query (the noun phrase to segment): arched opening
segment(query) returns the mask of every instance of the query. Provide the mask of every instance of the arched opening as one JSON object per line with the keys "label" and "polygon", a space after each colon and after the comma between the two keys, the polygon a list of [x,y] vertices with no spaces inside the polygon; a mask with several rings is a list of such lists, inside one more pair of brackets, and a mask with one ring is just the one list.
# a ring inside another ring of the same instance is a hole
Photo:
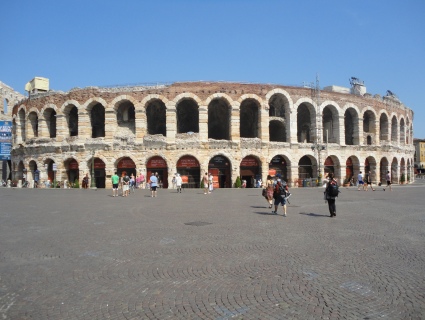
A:
{"label": "arched opening", "polygon": [[64,163],[66,170],[69,185],[72,189],[78,182],[78,185],[80,185],[79,180],[79,166],[78,162],[74,159],[70,159],[66,161]]}
{"label": "arched opening", "polygon": [[401,183],[405,183],[407,181],[406,168],[405,159],[403,158],[401,158],[400,163],[400,181]]}
{"label": "arched opening", "polygon": [[324,171],[325,177],[330,173],[336,174],[335,173],[334,162],[330,156],[328,156],[325,160],[324,167]]}
{"label": "arched opening", "polygon": [[371,177],[371,181],[375,181],[376,177],[376,172],[377,164],[375,158],[371,156],[370,156],[365,159],[364,167],[365,169],[364,175],[368,174],[370,172]]}
{"label": "arched opening", "polygon": [[357,139],[358,125],[358,116],[356,112],[353,108],[348,108],[345,113],[344,115],[345,137],[345,144],[348,145],[355,145],[359,144],[358,137]]}
{"label": "arched opening", "polygon": [[56,166],[54,160],[50,159],[47,159],[44,163],[45,169],[47,172],[47,181],[48,179],[46,186],[49,187],[47,186],[53,187],[53,183],[55,182],[55,176],[56,170],[54,170]]}
{"label": "arched opening", "polygon": [[253,99],[247,99],[242,102],[240,109],[240,138],[259,138],[259,106],[257,101]]}
{"label": "arched opening", "polygon": [[68,126],[69,134],[71,137],[74,136],[78,136],[78,110],[76,106],[72,105],[70,107],[65,110],[69,112],[65,112]]}
{"label": "arched opening", "polygon": [[354,170],[354,166],[352,158],[351,157],[346,160],[346,175],[345,179],[348,181],[351,181],[353,178],[355,173]]}
{"label": "arched opening", "polygon": [[278,174],[280,174],[283,180],[289,182],[288,179],[289,175],[288,174],[288,163],[286,159],[282,156],[278,155],[275,155],[271,160],[269,164],[269,175],[273,177],[277,175]]}
{"label": "arched opening", "polygon": [[22,141],[25,141],[26,137],[26,128],[25,123],[26,125],[25,116],[25,112],[22,108],[18,113],[18,119],[19,127],[18,132],[19,130],[20,137]]}
{"label": "arched opening", "polygon": [[311,185],[309,180],[309,184],[307,184],[307,179],[312,179],[314,170],[313,169],[313,164],[311,158],[308,156],[304,156],[299,160],[298,165],[298,178],[299,178],[298,182],[298,186],[306,187]]}
{"label": "arched opening", "polygon": [[93,106],[90,112],[91,123],[92,129],[92,138],[106,137],[105,136],[105,109],[102,104],[98,103],[97,104]]}
{"label": "arched opening", "polygon": [[55,138],[56,136],[57,131],[56,130],[56,119],[57,115],[55,110],[50,108],[44,111],[44,116],[48,132],[49,132],[49,137],[51,138]]}
{"label": "arched opening", "polygon": [[397,124],[397,120],[396,116],[393,116],[391,123],[391,142],[394,144],[398,143],[397,142],[397,129],[398,125]]}
{"label": "arched opening", "polygon": [[384,184],[386,181],[386,176],[388,169],[389,166],[388,161],[386,157],[385,157],[380,160],[380,182]]}
{"label": "arched opening", "polygon": [[231,188],[231,163],[227,157],[221,155],[217,155],[210,159],[208,167],[208,172],[212,174],[213,178],[213,188]]}
{"label": "arched opening", "polygon": [[191,99],[184,99],[178,103],[176,108],[177,112],[177,133],[186,133],[190,132],[199,133],[199,111],[197,103]]}
{"label": "arched opening", "polygon": [[389,139],[389,133],[388,128],[389,122],[388,124],[388,119],[387,115],[383,113],[380,117],[380,141],[388,141]]}
{"label": "arched opening", "polygon": [[134,135],[136,130],[135,119],[135,108],[132,102],[126,100],[121,102],[120,101],[117,111],[116,116],[117,114],[117,124],[122,134],[132,134]]}
{"label": "arched opening", "polygon": [[28,116],[28,118],[31,130],[31,134],[30,138],[34,138],[38,137],[38,116],[36,112],[31,112]]}
{"label": "arched opening", "polygon": [[151,175],[157,173],[158,177],[158,185],[163,188],[168,188],[168,167],[166,162],[162,157],[158,156],[155,156],[150,158],[147,162],[146,167],[147,170],[146,181],[149,181]]}
{"label": "arched opening", "polygon": [[132,159],[128,157],[124,157],[119,160],[117,164],[117,172],[118,176],[123,176],[127,175],[130,177],[132,173],[136,178],[136,165]]}
{"label": "arched opening", "polygon": [[229,128],[230,124],[230,108],[227,102],[223,99],[213,99],[210,103],[208,107],[208,139],[225,140],[230,140],[230,132]]}
{"label": "arched opening", "polygon": [[15,177],[16,180],[22,180],[22,184],[24,182],[23,179],[24,175],[24,171],[26,171],[24,164],[21,160],[18,164],[17,169],[17,171]]}
{"label": "arched opening", "polygon": [[183,156],[178,160],[177,165],[177,173],[179,173],[181,177],[183,182],[182,187],[187,188],[200,188],[200,166],[199,162],[195,157],[191,156]]}
{"label": "arched opening", "polygon": [[[94,179],[96,188],[105,188],[106,176],[106,169],[105,171],[106,166],[102,159],[96,158],[94,158]],[[90,159],[89,167],[91,171],[89,172],[93,172],[92,169],[92,162]]]}
{"label": "arched opening", "polygon": [[255,182],[259,179],[261,178],[261,167],[260,163],[256,157],[252,156],[245,156],[247,157],[243,158],[240,164],[240,176],[242,181],[246,180],[246,187],[249,188],[254,188],[255,186]]}
{"label": "arched opening", "polygon": [[322,118],[322,125],[323,129],[322,136],[322,140],[326,143],[338,143],[339,129],[339,124],[338,115],[334,107],[328,106],[327,106],[323,109]]}
{"label": "arched opening", "polygon": [[363,128],[364,136],[366,136],[366,144],[371,145],[373,140],[372,137],[374,137],[375,133],[375,116],[373,112],[369,110],[368,110],[364,113],[363,120]]}
{"label": "arched opening", "polygon": [[400,144],[405,144],[405,123],[403,117],[400,121]]}
{"label": "arched opening", "polygon": [[312,122],[314,118],[311,114],[308,106],[304,102],[297,108],[297,136],[298,142],[303,143],[312,143],[314,136],[313,132],[315,128],[314,123]]}
{"label": "arched opening", "polygon": [[285,142],[286,140],[286,132],[285,123],[281,120],[271,120],[269,124],[269,137],[270,141],[279,142]]}
{"label": "arched opening", "polygon": [[372,138],[369,134],[366,138],[366,144],[368,145],[372,145]]}
{"label": "arched opening", "polygon": [[160,99],[155,99],[148,104],[146,108],[147,124],[148,134],[153,135],[160,134],[166,137],[166,107],[163,101],[159,100]]}
{"label": "arched opening", "polygon": [[29,163],[28,169],[27,172],[27,180],[31,182],[32,181],[34,181],[34,187],[37,187],[38,182],[40,179],[40,172],[37,168],[37,163],[33,160],[32,159]]}
{"label": "arched opening", "polygon": [[394,183],[398,184],[399,180],[398,173],[398,161],[396,157],[394,157],[392,162],[391,165],[391,182]]}

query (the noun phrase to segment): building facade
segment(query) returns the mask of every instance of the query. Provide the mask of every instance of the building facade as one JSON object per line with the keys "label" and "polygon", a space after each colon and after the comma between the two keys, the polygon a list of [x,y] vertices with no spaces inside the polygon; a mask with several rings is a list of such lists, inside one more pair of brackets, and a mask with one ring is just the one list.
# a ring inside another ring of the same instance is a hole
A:
{"label": "building facade", "polygon": [[303,186],[305,180],[315,181],[331,170],[341,181],[356,176],[359,171],[371,171],[373,181],[384,181],[386,172],[391,170],[393,183],[398,183],[402,177],[413,177],[413,112],[392,96],[360,95],[330,91],[317,91],[310,88],[275,85],[214,82],[188,82],[163,85],[107,88],[92,87],[72,89],[68,92],[49,92],[33,96],[13,106],[13,137],[12,160],[14,179],[19,180],[26,171],[28,179],[67,181],[71,183],[82,178],[86,173],[93,174],[96,187],[111,187],[110,178],[114,171],[148,175],[158,171],[163,187],[168,187],[174,174],[181,173],[186,187],[199,187],[202,175],[207,171],[213,173],[215,188],[232,188],[237,178],[247,181],[247,187],[253,186],[254,179],[266,179],[267,175],[282,174],[291,186]]}
{"label": "building facade", "polygon": [[414,159],[414,166],[416,170],[416,173],[421,173],[421,174],[425,173],[425,139],[414,139],[415,154]]}

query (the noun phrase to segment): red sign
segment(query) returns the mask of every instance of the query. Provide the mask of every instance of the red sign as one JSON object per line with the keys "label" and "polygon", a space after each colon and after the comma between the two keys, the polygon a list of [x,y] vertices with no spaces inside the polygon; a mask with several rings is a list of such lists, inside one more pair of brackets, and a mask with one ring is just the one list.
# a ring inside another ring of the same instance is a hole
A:
{"label": "red sign", "polygon": [[352,166],[353,165],[351,157],[349,158],[348,158],[346,162],[346,166]]}
{"label": "red sign", "polygon": [[332,166],[334,165],[333,161],[331,157],[327,157],[325,161],[325,166]]}
{"label": "red sign", "polygon": [[69,170],[71,170],[78,169],[79,168],[78,163],[75,159],[74,159],[70,161],[68,166]]}
{"label": "red sign", "polygon": [[136,168],[136,166],[132,159],[131,159],[127,157],[119,161],[117,165],[117,168],[123,169],[124,168]]}
{"label": "red sign", "polygon": [[147,163],[147,168],[167,168],[167,166],[166,161],[162,158],[158,156],[157,156],[150,158],[148,162]]}
{"label": "red sign", "polygon": [[97,158],[95,158],[94,161],[94,169],[105,169],[105,164],[101,159]]}
{"label": "red sign", "polygon": [[191,156],[184,156],[178,160],[177,165],[178,168],[193,168],[200,167],[200,165],[197,159]]}
{"label": "red sign", "polygon": [[258,162],[257,159],[251,156],[246,156],[241,162],[240,166],[243,167],[256,167],[258,166]]}

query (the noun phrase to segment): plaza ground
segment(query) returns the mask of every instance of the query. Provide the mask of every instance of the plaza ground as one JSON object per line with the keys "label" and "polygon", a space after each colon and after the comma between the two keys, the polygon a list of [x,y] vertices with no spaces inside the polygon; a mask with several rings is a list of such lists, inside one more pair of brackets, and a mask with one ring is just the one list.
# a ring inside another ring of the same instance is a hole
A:
{"label": "plaza ground", "polygon": [[337,218],[330,218],[321,188],[293,188],[287,217],[272,215],[259,189],[222,189],[205,196],[202,190],[184,190],[181,195],[172,190],[159,190],[157,198],[151,198],[148,190],[138,190],[129,197],[112,197],[112,190],[64,190],[0,188],[0,319],[276,319],[423,319],[425,315],[425,218],[424,208],[425,181],[420,180],[411,185],[394,187],[392,193],[377,186],[377,191],[360,192],[355,188],[343,188],[337,203]]}

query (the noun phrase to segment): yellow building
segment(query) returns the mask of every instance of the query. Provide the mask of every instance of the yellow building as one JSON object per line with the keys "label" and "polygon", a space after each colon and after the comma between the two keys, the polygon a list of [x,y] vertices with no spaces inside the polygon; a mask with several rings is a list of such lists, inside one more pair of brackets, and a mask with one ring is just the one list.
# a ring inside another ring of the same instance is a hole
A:
{"label": "yellow building", "polygon": [[425,173],[425,139],[414,139],[415,152],[414,163],[415,168],[416,170],[417,168],[420,173]]}

